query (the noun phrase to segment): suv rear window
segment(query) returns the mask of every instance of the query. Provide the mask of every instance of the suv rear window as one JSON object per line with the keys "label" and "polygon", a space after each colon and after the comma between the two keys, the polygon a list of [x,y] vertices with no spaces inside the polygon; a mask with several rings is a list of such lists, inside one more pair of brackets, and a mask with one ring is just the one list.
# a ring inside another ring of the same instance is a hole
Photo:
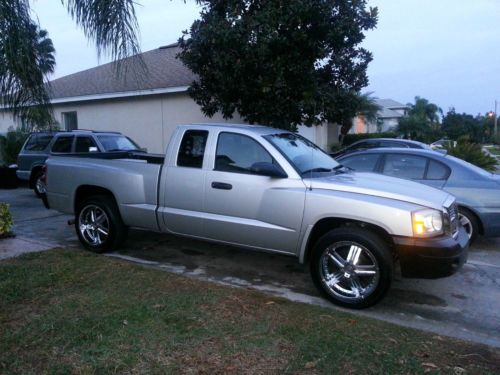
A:
{"label": "suv rear window", "polygon": [[27,151],[44,151],[52,139],[54,135],[52,134],[32,134],[29,139],[25,146],[24,150]]}
{"label": "suv rear window", "polygon": [[69,153],[71,152],[74,136],[60,136],[60,137],[56,139],[55,143],[53,144],[52,149],[51,151],[55,153]]}

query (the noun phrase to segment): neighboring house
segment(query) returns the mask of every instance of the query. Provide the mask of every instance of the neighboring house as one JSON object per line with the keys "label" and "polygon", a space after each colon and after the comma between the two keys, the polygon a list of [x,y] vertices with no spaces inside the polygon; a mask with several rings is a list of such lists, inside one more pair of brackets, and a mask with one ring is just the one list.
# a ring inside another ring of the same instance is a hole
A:
{"label": "neighboring house", "polygon": [[385,132],[393,130],[397,127],[400,118],[406,116],[410,108],[406,105],[402,104],[391,99],[375,99],[375,101],[381,108],[378,112],[376,121],[369,122],[362,116],[358,116],[353,119],[353,126],[350,132],[354,134],[367,133]]}
{"label": "neighboring house", "polygon": [[[141,54],[148,72],[141,74],[132,74],[130,68],[128,74],[118,78],[113,64],[106,64],[51,81],[51,100],[53,104],[55,120],[60,123],[60,127],[67,130],[78,129],[85,129],[109,131],[118,131],[132,138],[142,147],[146,147],[148,151],[160,153],[164,151],[174,129],[179,124],[218,122],[240,123],[245,122],[238,116],[225,121],[220,113],[209,119],[202,113],[201,109],[189,96],[187,92],[188,86],[197,78],[176,56],[180,49],[176,43]],[[337,141],[338,135],[338,125],[327,124],[311,128],[301,126],[299,132],[324,149]],[[0,112],[0,132],[5,131],[11,126],[17,125],[9,112]]]}

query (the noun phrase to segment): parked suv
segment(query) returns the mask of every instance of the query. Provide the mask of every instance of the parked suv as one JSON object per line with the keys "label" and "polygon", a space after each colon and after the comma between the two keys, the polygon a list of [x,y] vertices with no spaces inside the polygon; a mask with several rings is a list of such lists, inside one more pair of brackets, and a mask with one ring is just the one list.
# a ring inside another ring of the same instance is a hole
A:
{"label": "parked suv", "polygon": [[18,166],[17,177],[22,180],[28,181],[30,186],[39,198],[45,191],[45,185],[42,179],[43,173],[43,165],[50,154],[54,154],[61,155],[73,153],[106,152],[136,150],[140,150],[139,146],[129,138],[117,132],[102,132],[82,130],[73,130],[75,131],[53,132],[41,132],[33,133],[29,136],[19,154],[17,162]]}

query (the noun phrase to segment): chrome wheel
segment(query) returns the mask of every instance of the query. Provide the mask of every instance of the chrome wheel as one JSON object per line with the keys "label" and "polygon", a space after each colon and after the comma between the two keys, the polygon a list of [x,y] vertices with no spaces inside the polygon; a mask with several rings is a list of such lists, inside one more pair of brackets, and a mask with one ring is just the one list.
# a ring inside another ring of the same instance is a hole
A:
{"label": "chrome wheel", "polygon": [[110,221],[105,211],[96,205],[88,205],[83,208],[79,214],[78,227],[81,236],[90,246],[100,246],[108,239],[110,231]]}
{"label": "chrome wheel", "polygon": [[377,260],[372,252],[367,248],[358,243],[351,241],[340,241],[334,243],[325,249],[321,256],[319,266],[319,271],[321,282],[327,291],[335,296],[351,301],[362,300],[371,295],[376,289],[380,280],[380,270]]}
{"label": "chrome wheel", "polygon": [[35,184],[35,188],[37,191],[37,192],[39,195],[47,193],[46,192],[46,186],[44,182],[42,181],[42,177],[38,177]]}
{"label": "chrome wheel", "polygon": [[465,215],[462,213],[460,211],[458,215],[460,223],[464,228],[469,238],[470,239],[471,239],[474,233],[473,225],[470,219]]}

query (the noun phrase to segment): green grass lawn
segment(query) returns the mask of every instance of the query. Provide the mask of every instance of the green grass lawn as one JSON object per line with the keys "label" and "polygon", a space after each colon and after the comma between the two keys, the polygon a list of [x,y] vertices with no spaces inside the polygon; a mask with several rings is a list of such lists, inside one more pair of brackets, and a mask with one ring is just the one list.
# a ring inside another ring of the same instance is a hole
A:
{"label": "green grass lawn", "polygon": [[271,297],[253,291],[220,286],[77,250],[55,250],[0,262],[0,374],[14,374],[189,373],[230,373],[234,374],[287,373],[401,374],[434,372],[456,374],[500,373],[500,353],[495,349],[429,334],[345,313]]}

